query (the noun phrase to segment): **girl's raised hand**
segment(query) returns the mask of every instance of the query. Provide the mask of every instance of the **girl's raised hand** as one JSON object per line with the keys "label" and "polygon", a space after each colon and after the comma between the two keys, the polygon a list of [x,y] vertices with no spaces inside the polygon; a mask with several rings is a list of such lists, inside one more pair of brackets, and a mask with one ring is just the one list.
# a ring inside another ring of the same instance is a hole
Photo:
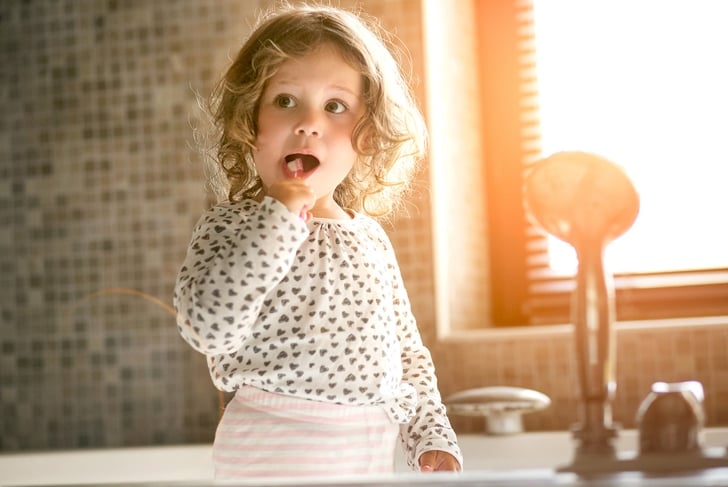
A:
{"label": "girl's raised hand", "polygon": [[298,215],[306,222],[310,221],[312,217],[311,210],[315,204],[316,200],[315,194],[310,186],[304,179],[294,178],[290,178],[275,183],[268,188],[267,194],[284,204],[291,212]]}

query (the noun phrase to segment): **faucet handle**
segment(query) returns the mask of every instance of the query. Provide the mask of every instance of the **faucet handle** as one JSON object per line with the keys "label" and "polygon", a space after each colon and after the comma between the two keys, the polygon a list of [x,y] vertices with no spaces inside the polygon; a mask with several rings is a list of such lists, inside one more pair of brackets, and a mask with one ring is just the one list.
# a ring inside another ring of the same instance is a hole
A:
{"label": "faucet handle", "polygon": [[669,452],[674,453],[700,450],[700,433],[704,423],[705,414],[703,408],[704,391],[701,383],[697,381],[686,381],[673,383],[657,382],[652,385],[651,391],[639,407],[637,414],[637,423],[639,427],[639,438],[640,454]]}
{"label": "faucet handle", "polygon": [[693,380],[691,381],[687,381],[670,383],[664,382],[656,382],[652,384],[652,391],[657,393],[680,392],[690,392],[702,406],[704,399],[704,389],[702,383],[698,381]]}

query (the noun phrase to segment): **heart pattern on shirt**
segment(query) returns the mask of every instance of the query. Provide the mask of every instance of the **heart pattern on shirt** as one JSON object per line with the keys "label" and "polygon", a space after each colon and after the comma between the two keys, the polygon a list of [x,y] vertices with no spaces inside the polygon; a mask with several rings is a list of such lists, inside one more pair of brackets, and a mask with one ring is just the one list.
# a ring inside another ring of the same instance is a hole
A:
{"label": "heart pattern on shirt", "polygon": [[[179,272],[174,298],[180,332],[190,345],[206,355],[211,376],[218,389],[232,391],[244,384],[276,393],[346,405],[384,405],[392,419],[403,424],[405,441],[411,450],[425,438],[437,445],[455,442],[441,402],[429,352],[422,343],[390,242],[380,224],[361,214],[347,221],[315,219],[307,225],[278,202],[267,197],[261,204],[250,200],[218,205],[207,211],[196,225],[185,262]],[[404,408],[403,383],[416,390],[417,407]]]}

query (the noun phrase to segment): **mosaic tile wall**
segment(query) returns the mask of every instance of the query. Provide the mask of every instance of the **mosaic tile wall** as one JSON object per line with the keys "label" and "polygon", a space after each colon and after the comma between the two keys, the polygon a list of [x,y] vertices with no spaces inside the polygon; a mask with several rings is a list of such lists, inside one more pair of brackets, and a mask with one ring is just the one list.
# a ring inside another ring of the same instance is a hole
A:
{"label": "mosaic tile wall", "polygon": [[[193,225],[208,200],[191,134],[199,116],[194,91],[205,94],[246,33],[251,15],[268,0],[6,0],[0,3],[0,84],[3,113],[0,122],[0,340],[0,451],[211,442],[218,415],[218,397],[209,380],[203,359],[179,339],[169,307],[173,283]],[[475,339],[459,342],[437,342],[429,192],[423,188],[390,231],[423,335],[432,348],[443,396],[470,387],[506,384],[540,389],[554,399],[553,407],[525,418],[528,429],[568,428],[576,414],[574,360],[568,335]],[[619,333],[620,379],[624,392],[619,396],[614,417],[626,423],[652,380],[698,378],[705,382],[709,423],[728,425],[728,325],[691,330]],[[389,26],[409,49],[416,75],[422,82],[424,66],[420,0],[346,0],[344,6],[360,6]],[[483,427],[476,421],[452,418],[459,432],[478,431]],[[452,313],[469,313],[457,321],[472,324],[477,308],[453,306]],[[450,215],[467,225],[469,214]],[[424,100],[424,83],[418,84],[418,95]],[[426,188],[427,171],[419,182]]]}
{"label": "mosaic tile wall", "polygon": [[[570,329],[564,327],[560,331],[546,335],[495,336],[485,339],[472,338],[454,343],[433,345],[433,354],[437,363],[441,389],[444,396],[470,388],[498,385],[516,386],[539,390],[551,398],[552,404],[548,409],[523,416],[526,430],[565,430],[580,420],[580,414],[575,349]],[[673,382],[696,380],[702,382],[705,392],[706,426],[728,426],[728,321],[707,326],[664,328],[658,330],[626,329],[617,331],[617,389],[612,406],[614,420],[624,428],[636,428],[635,419],[639,405],[649,392],[652,383],[659,381]],[[462,417],[452,417],[453,425],[459,433],[484,431],[484,420]]]}
{"label": "mosaic tile wall", "polygon": [[211,440],[217,416],[217,394],[210,384],[202,356],[192,351],[179,337],[168,309],[175,275],[183,257],[189,232],[207,199],[195,150],[191,150],[192,125],[198,115],[194,91],[205,92],[248,27],[247,21],[263,1],[230,1],[164,0],[151,2],[130,0],[0,1],[0,57],[3,113],[0,129],[0,304],[0,450],[20,450],[194,442]]}

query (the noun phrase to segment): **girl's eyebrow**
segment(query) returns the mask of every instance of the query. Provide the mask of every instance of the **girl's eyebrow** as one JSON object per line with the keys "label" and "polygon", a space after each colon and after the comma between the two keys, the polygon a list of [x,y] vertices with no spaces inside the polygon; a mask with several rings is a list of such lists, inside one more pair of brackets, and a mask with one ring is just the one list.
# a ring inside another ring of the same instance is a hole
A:
{"label": "girl's eyebrow", "polygon": [[362,95],[361,94],[351,90],[351,89],[345,86],[335,85],[333,85],[329,88],[335,91],[339,91],[344,92],[354,97],[358,98]]}
{"label": "girl's eyebrow", "polygon": [[[274,87],[278,89],[294,88],[298,86],[297,82],[290,80],[283,79],[279,79],[271,82],[270,86]],[[357,98],[361,97],[361,94],[354,91],[350,88],[344,85],[332,84],[334,85],[329,85],[325,88],[334,91],[338,91],[346,93]]]}

